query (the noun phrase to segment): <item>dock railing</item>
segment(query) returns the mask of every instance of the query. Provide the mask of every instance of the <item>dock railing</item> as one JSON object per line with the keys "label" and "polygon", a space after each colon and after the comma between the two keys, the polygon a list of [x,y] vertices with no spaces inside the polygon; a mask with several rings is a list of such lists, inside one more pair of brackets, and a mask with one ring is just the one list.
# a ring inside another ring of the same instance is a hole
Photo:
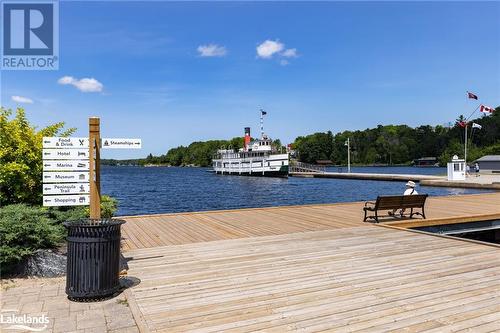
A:
{"label": "dock railing", "polygon": [[289,166],[289,173],[305,173],[303,172],[312,173],[325,173],[326,171],[326,167],[319,165],[311,164],[302,162],[294,161]]}

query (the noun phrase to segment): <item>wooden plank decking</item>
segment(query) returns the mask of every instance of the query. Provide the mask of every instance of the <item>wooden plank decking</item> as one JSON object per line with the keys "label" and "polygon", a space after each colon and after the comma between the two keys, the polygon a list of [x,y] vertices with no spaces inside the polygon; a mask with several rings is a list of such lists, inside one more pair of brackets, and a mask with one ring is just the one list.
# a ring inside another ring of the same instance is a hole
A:
{"label": "wooden plank decking", "polygon": [[[129,217],[124,218],[127,222],[123,227],[123,240],[122,245],[124,251],[169,245],[174,245],[239,238],[285,234],[298,232],[326,230],[367,225],[362,222],[362,202],[349,203],[246,209],[204,212],[169,214]],[[500,218],[500,192],[486,194],[438,197],[430,197],[426,205],[427,223],[434,221],[453,221],[457,222],[483,219]]]}
{"label": "wooden plank decking", "polygon": [[131,250],[124,255],[130,258],[128,275],[140,278],[141,283],[127,291],[129,303],[144,332],[247,332],[261,330],[268,332],[281,332],[290,330],[344,332],[403,332],[449,332],[454,331],[491,332],[500,331],[500,248],[469,242],[366,224],[360,227],[353,227],[261,237],[254,237]]}

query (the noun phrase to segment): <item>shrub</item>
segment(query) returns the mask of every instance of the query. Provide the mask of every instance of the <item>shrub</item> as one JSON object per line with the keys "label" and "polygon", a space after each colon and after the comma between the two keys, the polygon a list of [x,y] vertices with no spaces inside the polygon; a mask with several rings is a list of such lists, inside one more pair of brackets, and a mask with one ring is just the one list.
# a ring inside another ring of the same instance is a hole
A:
{"label": "shrub", "polygon": [[20,108],[17,109],[15,116],[11,120],[12,110],[1,107],[0,113],[0,205],[5,205],[18,203],[35,204],[41,204],[42,200],[42,140],[43,136],[67,136],[74,132],[74,128],[64,131],[64,123],[60,122],[49,126],[39,130],[28,122],[24,110]]}
{"label": "shrub", "polygon": [[10,267],[37,249],[46,248],[53,248],[64,239],[65,233],[64,227],[60,224],[48,217],[46,209],[39,207],[33,207],[22,204],[15,204],[0,208],[0,233],[1,237],[0,250],[0,268],[5,271],[8,271]]}

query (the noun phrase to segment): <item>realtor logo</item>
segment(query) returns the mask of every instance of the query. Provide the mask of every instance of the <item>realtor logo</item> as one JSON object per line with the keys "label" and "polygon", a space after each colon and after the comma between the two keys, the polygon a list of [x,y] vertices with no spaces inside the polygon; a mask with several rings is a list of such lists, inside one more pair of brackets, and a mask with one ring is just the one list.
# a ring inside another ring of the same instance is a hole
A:
{"label": "realtor logo", "polygon": [[59,33],[58,24],[58,2],[54,1],[10,1],[1,1],[2,25],[2,55],[1,68],[5,70],[58,70]]}

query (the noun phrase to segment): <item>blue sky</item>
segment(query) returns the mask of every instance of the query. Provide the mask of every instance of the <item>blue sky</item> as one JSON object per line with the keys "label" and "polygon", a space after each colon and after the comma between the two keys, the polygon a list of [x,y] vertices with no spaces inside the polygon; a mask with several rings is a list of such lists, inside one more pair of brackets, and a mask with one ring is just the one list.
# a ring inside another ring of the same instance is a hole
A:
{"label": "blue sky", "polygon": [[[101,116],[103,135],[109,137],[138,137],[143,139],[143,149],[139,151],[106,151],[104,158],[126,158],[165,153],[169,148],[199,140],[234,137],[242,134],[244,126],[251,126],[254,134],[258,134],[259,108],[267,109],[266,130],[272,137],[289,143],[297,136],[325,130],[336,131],[362,129],[380,124],[441,124],[454,120],[459,113],[469,114],[477,104],[466,100],[467,89],[478,94],[482,103],[495,107],[500,104],[500,2],[295,2],[291,3],[241,2],[237,3],[135,2],[60,2],[60,65],[58,71],[3,71],[1,81],[2,105],[8,107],[24,106],[32,123],[42,126],[61,120],[78,129],[77,136],[86,136],[88,116]],[[11,96],[28,97],[33,103],[16,103]]]}

